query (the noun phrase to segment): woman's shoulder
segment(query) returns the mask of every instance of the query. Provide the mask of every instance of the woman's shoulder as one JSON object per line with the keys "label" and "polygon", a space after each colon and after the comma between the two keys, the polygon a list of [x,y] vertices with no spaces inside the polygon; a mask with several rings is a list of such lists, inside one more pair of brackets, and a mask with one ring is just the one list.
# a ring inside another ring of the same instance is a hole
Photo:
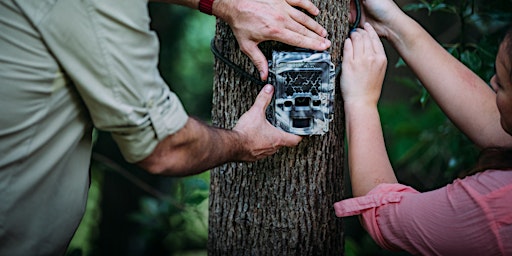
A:
{"label": "woman's shoulder", "polygon": [[497,190],[510,190],[512,193],[512,169],[508,170],[494,170],[491,169],[481,172],[459,179],[455,180],[452,184],[448,185],[454,187],[461,187],[467,190],[471,190],[477,192],[482,195],[485,195],[493,192]]}

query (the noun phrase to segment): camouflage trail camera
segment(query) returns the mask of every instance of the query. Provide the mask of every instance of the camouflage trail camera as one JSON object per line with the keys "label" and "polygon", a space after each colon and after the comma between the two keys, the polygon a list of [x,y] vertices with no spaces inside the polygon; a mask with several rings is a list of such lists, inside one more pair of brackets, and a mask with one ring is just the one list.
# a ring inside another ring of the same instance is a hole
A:
{"label": "camouflage trail camera", "polygon": [[329,130],[329,123],[333,120],[333,115],[335,68],[331,60],[330,52],[322,51],[323,52],[304,50],[304,51],[299,50],[295,51],[274,51],[272,55],[272,59],[269,63],[270,70],[269,81],[275,88],[274,98],[267,110],[267,119],[275,126],[287,132],[299,135],[321,135],[325,133]]}

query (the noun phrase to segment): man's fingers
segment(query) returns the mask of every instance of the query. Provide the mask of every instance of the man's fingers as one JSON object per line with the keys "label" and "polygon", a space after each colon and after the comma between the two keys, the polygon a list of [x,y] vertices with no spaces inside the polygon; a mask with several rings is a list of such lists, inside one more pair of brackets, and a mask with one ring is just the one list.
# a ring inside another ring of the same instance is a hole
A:
{"label": "man's fingers", "polygon": [[[302,138],[302,137],[297,135],[291,134],[283,131],[279,131],[282,133],[282,137],[281,146],[292,147],[296,146],[297,145],[301,142]],[[276,129],[278,129],[277,127]]]}
{"label": "man's fingers", "polygon": [[[305,13],[292,7],[291,11],[290,16],[295,22],[290,23],[294,25],[288,29],[298,32],[308,36],[312,36],[316,34],[318,36],[323,37],[327,37],[327,32],[325,28],[324,28],[317,22]],[[301,32],[307,30],[308,34]]]}
{"label": "man's fingers", "polygon": [[327,39],[317,35],[313,33],[313,35],[309,37],[295,31],[286,30],[279,34],[272,40],[280,41],[286,44],[308,49],[316,50],[320,51],[325,50],[331,46],[331,42]]}
{"label": "man's fingers", "polygon": [[258,71],[260,75],[260,79],[263,81],[266,81],[268,77],[268,61],[255,42],[251,42],[248,44],[240,45],[241,50],[249,57],[255,66]]}
{"label": "man's fingers", "polygon": [[274,90],[273,86],[267,83],[259,93],[255,100],[255,101],[252,107],[256,109],[260,112],[264,114],[267,107],[271,101]]}
{"label": "man's fingers", "polygon": [[311,1],[305,0],[287,0],[287,3],[292,6],[301,8],[308,12],[309,13],[315,16],[319,14],[319,10]]}

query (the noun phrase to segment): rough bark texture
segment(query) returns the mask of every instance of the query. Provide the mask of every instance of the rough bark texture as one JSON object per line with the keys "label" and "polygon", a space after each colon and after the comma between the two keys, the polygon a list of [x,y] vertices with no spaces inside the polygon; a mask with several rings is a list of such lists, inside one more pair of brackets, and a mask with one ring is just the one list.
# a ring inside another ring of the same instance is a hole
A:
{"label": "rough bark texture", "polygon": [[[333,203],[342,199],[343,183],[343,138],[344,132],[342,102],[339,89],[339,75],[336,81],[335,119],[330,126],[330,130],[326,135],[306,137],[297,147],[281,149],[276,155],[254,163],[232,163],[221,166],[211,171],[210,203],[209,210],[209,236],[208,249],[209,255],[343,255],[343,232],[342,221],[334,215]],[[239,117],[250,108],[260,88],[220,61],[216,59],[215,68],[213,108],[212,113],[214,125],[231,129]],[[333,43],[330,49],[333,61],[337,66],[341,59],[343,41],[348,33],[348,0],[327,0],[322,2],[314,1],[322,13],[315,19],[328,30],[329,38]],[[230,29],[225,23],[218,21],[215,42],[219,51],[243,68],[257,76],[257,72],[250,61],[240,50]],[[268,57],[276,43],[264,43],[259,46]]]}

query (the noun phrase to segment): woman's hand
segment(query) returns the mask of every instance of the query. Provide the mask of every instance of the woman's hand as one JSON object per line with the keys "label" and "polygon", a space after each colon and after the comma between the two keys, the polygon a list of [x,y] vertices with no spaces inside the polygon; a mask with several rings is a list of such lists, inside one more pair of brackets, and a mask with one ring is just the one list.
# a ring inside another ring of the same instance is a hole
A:
{"label": "woman's hand", "polygon": [[377,33],[369,23],[364,23],[364,29],[358,29],[351,33],[350,37],[345,41],[344,50],[344,58],[342,64],[341,89],[345,104],[353,103],[362,104],[370,104],[376,106],[379,99],[386,70],[387,60],[383,46]]}
{"label": "woman's hand", "polygon": [[[374,28],[378,35],[382,37],[388,38],[389,33],[392,33],[393,27],[397,17],[406,14],[391,0],[359,0],[361,7],[361,17],[360,24],[370,23]],[[350,22],[355,22],[357,14],[355,0],[351,0],[350,18]]]}
{"label": "woman's hand", "polygon": [[342,65],[341,90],[343,95],[348,146],[348,158],[351,183],[354,197],[365,195],[377,185],[383,183],[397,183],[396,179],[386,151],[377,106],[385,73],[387,61],[382,44],[376,32],[369,23],[364,23],[363,28],[351,33],[350,38],[346,40],[344,48],[344,59]]}

